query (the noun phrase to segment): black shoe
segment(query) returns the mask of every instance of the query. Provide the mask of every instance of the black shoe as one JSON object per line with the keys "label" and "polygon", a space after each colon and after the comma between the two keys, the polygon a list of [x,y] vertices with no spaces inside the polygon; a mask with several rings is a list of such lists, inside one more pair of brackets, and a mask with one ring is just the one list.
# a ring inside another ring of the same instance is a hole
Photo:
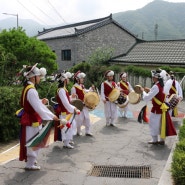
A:
{"label": "black shoe", "polygon": [[69,149],[73,149],[74,147],[69,144],[68,145],[64,145],[63,148]]}
{"label": "black shoe", "polygon": [[78,133],[75,135],[79,136],[82,136],[82,133]]}
{"label": "black shoe", "polygon": [[86,133],[86,137],[87,136],[93,137],[93,134],[90,133]]}
{"label": "black shoe", "polygon": [[115,127],[115,124],[111,123],[110,126]]}
{"label": "black shoe", "polygon": [[159,142],[149,141],[148,144],[150,144],[157,145],[158,143]]}
{"label": "black shoe", "polygon": [[161,145],[165,145],[165,141],[158,141],[158,144]]}

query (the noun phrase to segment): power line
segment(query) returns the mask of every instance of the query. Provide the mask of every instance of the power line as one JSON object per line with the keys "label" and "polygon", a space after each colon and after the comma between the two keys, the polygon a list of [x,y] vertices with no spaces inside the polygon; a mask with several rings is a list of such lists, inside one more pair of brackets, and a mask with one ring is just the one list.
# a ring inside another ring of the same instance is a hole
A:
{"label": "power line", "polygon": [[16,1],[23,6],[27,11],[35,17],[46,25],[49,26],[49,25],[38,17],[34,14],[28,9],[18,0]]}
{"label": "power line", "polygon": [[[48,1],[49,5],[55,10],[55,14],[56,12],[58,16],[62,19],[64,23],[68,24],[70,23],[67,23],[57,10],[52,4],[49,0]],[[65,30],[69,33],[72,33],[68,30]],[[72,30],[72,32],[75,31],[71,28],[68,28]]]}
{"label": "power line", "polygon": [[48,1],[49,5],[54,9],[58,16],[62,19],[64,23],[68,24],[60,14],[57,10],[51,3],[49,0]]}
{"label": "power line", "polygon": [[41,9],[35,5],[32,1],[30,1],[35,7],[41,11],[44,15],[48,17],[54,21],[55,21],[56,24],[58,24],[55,19],[52,18],[54,17],[51,17],[47,14]]}

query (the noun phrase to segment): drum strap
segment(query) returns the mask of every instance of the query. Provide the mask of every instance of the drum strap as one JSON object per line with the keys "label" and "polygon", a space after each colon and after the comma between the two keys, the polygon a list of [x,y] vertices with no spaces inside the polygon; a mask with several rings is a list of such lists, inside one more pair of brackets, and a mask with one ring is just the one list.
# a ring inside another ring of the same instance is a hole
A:
{"label": "drum strap", "polygon": [[[177,91],[175,85],[175,80],[171,87],[171,90],[175,93],[173,94],[177,94]],[[176,106],[173,110],[173,113],[175,117],[178,115],[178,111]]]}
{"label": "drum strap", "polygon": [[128,89],[128,85],[124,82],[122,81],[120,83],[125,87],[127,88],[125,89]]}
{"label": "drum strap", "polygon": [[107,81],[104,82],[113,89],[116,87],[111,83],[110,83]]}
{"label": "drum strap", "polygon": [[171,89],[173,90],[176,95],[177,91],[176,88],[172,85]]}
{"label": "drum strap", "polygon": [[82,89],[82,87],[74,85],[74,87],[75,87],[80,90],[82,90],[85,95],[85,93],[84,89]]}
{"label": "drum strap", "polygon": [[161,105],[160,108],[161,110],[162,108],[162,115],[161,126],[161,130],[160,137],[164,139],[166,136],[166,113],[169,108],[166,104],[167,103],[162,102],[155,97],[153,98],[155,102],[159,105]]}

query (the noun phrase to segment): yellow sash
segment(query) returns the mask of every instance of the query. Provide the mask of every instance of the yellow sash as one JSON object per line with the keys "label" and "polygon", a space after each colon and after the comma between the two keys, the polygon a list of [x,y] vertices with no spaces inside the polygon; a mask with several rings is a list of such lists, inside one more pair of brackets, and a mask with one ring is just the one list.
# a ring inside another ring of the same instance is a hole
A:
{"label": "yellow sash", "polygon": [[23,96],[23,104],[24,106],[25,95],[27,91],[31,88],[35,88],[36,87],[32,84],[31,84],[27,86],[24,91]]}
{"label": "yellow sash", "polygon": [[124,88],[125,86],[128,91],[128,87],[125,82],[121,81],[119,82],[124,86]]}
{"label": "yellow sash", "polygon": [[[62,117],[63,116],[66,116],[66,112],[61,112]],[[69,91],[67,89],[64,85],[63,89],[67,92]],[[61,88],[58,88],[57,93],[58,93]]]}
{"label": "yellow sash", "polygon": [[[32,84],[31,84],[27,86],[24,91],[23,96],[23,104],[24,106],[25,95],[27,91],[31,88],[35,88],[36,87]],[[39,122],[33,122],[32,125],[32,127],[38,127],[40,125]]]}
{"label": "yellow sash", "polygon": [[162,108],[162,114],[161,127],[161,131],[160,136],[163,140],[166,136],[166,113],[169,108],[163,101],[163,103],[155,97],[153,98],[155,102],[159,105],[161,105],[160,108],[161,110]]}
{"label": "yellow sash", "polygon": [[78,89],[83,91],[83,94],[85,94],[84,88],[83,90],[81,86],[78,86],[74,85],[74,87],[76,87]]}

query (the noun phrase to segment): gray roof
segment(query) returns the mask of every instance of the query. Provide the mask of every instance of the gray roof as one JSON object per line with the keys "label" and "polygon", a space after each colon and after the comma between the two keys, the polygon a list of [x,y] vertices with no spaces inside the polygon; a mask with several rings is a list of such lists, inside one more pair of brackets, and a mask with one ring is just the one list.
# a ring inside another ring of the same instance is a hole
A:
{"label": "gray roof", "polygon": [[110,16],[98,19],[77,23],[67,25],[53,28],[48,29],[44,29],[43,31],[38,33],[37,38],[37,39],[41,40],[56,39],[56,38],[69,37],[76,36],[85,33],[103,26],[108,24],[113,23],[120,27],[121,28],[129,34],[136,38],[134,34],[133,34],[129,31],[121,26],[119,23],[112,19],[112,13]]}
{"label": "gray roof", "polygon": [[171,40],[165,41],[167,40],[163,41],[144,41],[136,44],[128,53],[123,56],[118,57],[113,60],[113,62],[125,63],[136,64],[159,65],[163,64],[166,65],[185,65],[185,40]]}

